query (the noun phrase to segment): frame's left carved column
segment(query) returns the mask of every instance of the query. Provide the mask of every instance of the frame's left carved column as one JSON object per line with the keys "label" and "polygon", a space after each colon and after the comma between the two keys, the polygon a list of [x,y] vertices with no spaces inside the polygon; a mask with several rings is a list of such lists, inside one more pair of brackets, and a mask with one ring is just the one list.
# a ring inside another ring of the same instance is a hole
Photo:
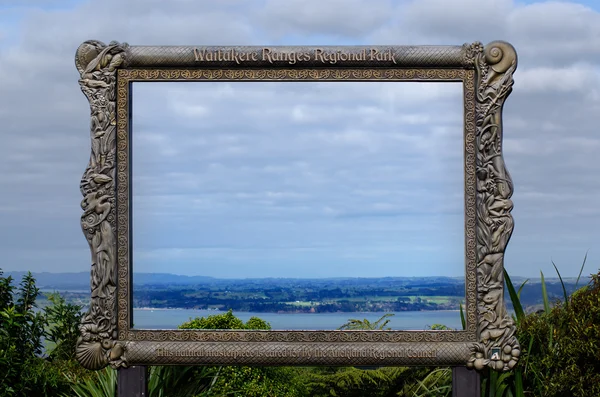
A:
{"label": "frame's left carved column", "polygon": [[83,317],[80,329],[82,335],[77,342],[76,357],[83,366],[90,369],[100,369],[109,364],[116,368],[126,366],[125,346],[117,342],[116,312],[117,262],[115,191],[116,149],[116,71],[124,63],[128,45],[111,42],[108,46],[98,41],[86,41],[77,50],[75,60],[76,66],[81,76],[79,83],[83,92],[89,100],[91,111],[91,154],[90,161],[81,181],[80,188],[84,198],[81,204],[84,211],[81,218],[82,229],[90,246],[92,256],[91,277],[91,301],[88,313]]}

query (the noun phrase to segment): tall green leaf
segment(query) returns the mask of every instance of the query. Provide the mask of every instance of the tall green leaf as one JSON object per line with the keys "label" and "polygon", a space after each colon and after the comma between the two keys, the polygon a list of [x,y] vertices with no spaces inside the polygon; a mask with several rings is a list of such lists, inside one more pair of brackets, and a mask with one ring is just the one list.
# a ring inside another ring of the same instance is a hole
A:
{"label": "tall green leaf", "polygon": [[517,292],[517,295],[519,298],[520,301],[520,296],[523,289],[526,284],[529,280],[530,279],[528,279],[524,281],[519,288]]}
{"label": "tall green leaf", "polygon": [[[545,281],[544,277],[543,272],[540,271],[541,276],[542,294],[543,298],[544,308],[546,315],[549,315],[551,310],[550,309],[550,305]],[[552,350],[553,345],[554,329],[554,328],[551,324],[550,326],[549,345],[549,346]]]}
{"label": "tall green leaf", "polygon": [[566,288],[560,273],[555,263],[554,263],[552,259],[551,261],[558,275],[559,279],[561,283],[562,288],[565,302],[565,305],[568,306],[568,296]]}
{"label": "tall green leaf", "polygon": [[576,281],[575,287],[577,290],[577,286],[578,284],[582,273],[587,259],[587,257],[589,250],[587,250],[585,255],[584,258],[582,266],[581,266],[579,274]]}
{"label": "tall green leaf", "polygon": [[460,314],[461,322],[463,330],[466,330],[466,320],[464,312],[462,303],[459,304]]}
{"label": "tall green leaf", "polygon": [[443,397],[450,396],[452,391],[451,381],[452,383],[452,369],[445,367],[447,368],[442,368],[436,369],[431,372],[422,380],[416,379],[417,383],[417,387],[416,390],[411,390],[411,396],[418,397],[438,396]]}
{"label": "tall green leaf", "polygon": [[517,292],[516,292],[511,280],[505,268],[504,270],[504,275],[506,286],[508,290],[515,312],[517,320],[519,323],[523,320],[525,316],[524,311]]}
{"label": "tall green leaf", "polygon": [[497,397],[504,397],[510,390],[509,386],[511,381],[512,373],[508,372],[506,372],[499,375],[496,380],[496,390],[495,392]]}
{"label": "tall green leaf", "polygon": [[63,397],[71,397],[75,396],[80,397],[113,397],[116,395],[117,383],[117,371],[109,367],[103,368],[105,369],[100,370],[95,373],[95,379],[87,379],[82,382],[76,382],[74,378],[67,375],[67,378],[72,382],[72,393],[68,395],[63,395]]}
{"label": "tall green leaf", "polygon": [[544,308],[546,314],[550,314],[550,306],[547,291],[545,280],[543,273],[540,270],[541,278],[542,296],[543,300]]}
{"label": "tall green leaf", "polygon": [[516,368],[514,372],[515,386],[515,397],[524,397],[524,390],[522,376],[522,372],[520,368]]}
{"label": "tall green leaf", "polygon": [[349,319],[347,323],[346,323],[337,329],[341,330],[388,330],[392,328],[386,327],[390,321],[389,317],[394,316],[394,313],[387,313],[382,316],[376,321],[372,323],[367,319],[360,320],[356,319]]}
{"label": "tall green leaf", "polygon": [[531,355],[532,348],[534,340],[534,335],[531,335],[530,338],[528,347],[527,351],[527,355],[525,359],[525,363],[524,368],[525,373],[527,373],[528,364],[529,362],[529,358]]}
{"label": "tall green leaf", "polygon": [[490,392],[489,387],[489,380],[487,376],[483,376],[481,380],[481,395],[484,396],[489,396]]}
{"label": "tall green leaf", "polygon": [[489,397],[496,397],[498,374],[497,372],[493,370],[489,370]]}
{"label": "tall green leaf", "polygon": [[[371,329],[375,329],[384,330],[387,325],[391,320],[388,318],[394,316],[394,313],[386,313],[374,323],[370,324]],[[368,320],[364,320],[369,324]]]}
{"label": "tall green leaf", "polygon": [[216,381],[220,368],[203,366],[155,366],[150,368],[148,384],[148,393],[149,397],[180,397],[195,396],[210,389]]}

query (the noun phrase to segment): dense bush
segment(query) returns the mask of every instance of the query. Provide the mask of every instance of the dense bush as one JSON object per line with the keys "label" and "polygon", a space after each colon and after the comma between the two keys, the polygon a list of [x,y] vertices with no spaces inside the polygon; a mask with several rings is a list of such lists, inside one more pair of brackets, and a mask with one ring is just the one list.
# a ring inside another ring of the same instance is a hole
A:
{"label": "dense bush", "polygon": [[[298,381],[298,372],[295,368],[282,367],[221,366],[223,367],[212,367],[215,374],[211,388],[201,396],[213,396],[268,397],[272,396],[283,397],[298,397],[308,395],[304,391],[304,385]],[[234,316],[231,310],[225,313],[193,319],[181,325],[179,329],[215,329],[266,330],[271,329],[270,324],[259,318],[255,317],[250,318],[246,323]]]}
{"label": "dense bush", "polygon": [[563,302],[559,302],[548,312],[527,315],[520,324],[518,337],[528,350],[520,363],[524,374],[525,389],[540,397],[577,397],[600,396],[600,273],[593,275],[590,285],[578,290]]}
{"label": "dense bush", "polygon": [[306,396],[319,397],[361,397],[365,396],[374,397],[421,397],[428,396],[443,397],[451,395],[451,369],[447,368],[436,369],[412,367],[383,367],[372,370],[365,370],[357,368],[319,367],[313,367],[300,375],[306,386]]}
{"label": "dense bush", "polygon": [[[74,359],[75,343],[79,333],[78,328],[81,317],[81,307],[67,303],[57,294],[48,297],[52,305],[41,311],[36,309],[36,299],[40,293],[31,274],[25,275],[18,286],[14,286],[12,277],[3,277],[0,269],[0,397],[87,396],[113,396],[116,383],[115,369],[107,368],[98,372],[84,370]],[[551,306],[543,287],[545,306],[542,312],[525,315],[508,274],[506,280],[516,314],[518,337],[524,352],[514,372],[500,375],[490,372],[483,376],[484,396],[504,397],[509,396],[570,397],[600,396],[600,277],[599,273],[592,276],[591,283],[568,296],[565,289],[564,300]],[[386,367],[373,369],[314,367],[306,368],[288,367],[212,366],[158,366],[150,368],[149,389],[150,397],[217,396],[279,397],[374,396],[449,396],[451,392],[451,370],[447,367],[438,369]],[[193,319],[181,325],[180,329],[214,329],[269,330],[271,325],[256,316],[244,323],[229,311],[222,314]],[[342,329],[386,329],[389,314],[372,323],[365,320],[349,320]],[[42,356],[44,337],[46,342],[46,356]],[[439,325],[433,325],[431,329],[445,329]]]}
{"label": "dense bush", "polygon": [[[87,374],[86,370],[73,361],[74,341],[71,334],[65,334],[66,339],[61,337],[61,332],[76,329],[79,323],[78,314],[80,307],[67,304],[57,296],[53,298],[57,306],[51,306],[47,312],[37,311],[36,300],[40,292],[35,285],[35,281],[30,273],[24,276],[18,288],[14,286],[12,277],[4,277],[0,270],[0,396],[24,397],[55,396],[70,390],[70,385],[64,373]],[[49,357],[42,357],[43,337],[52,339],[56,350],[51,350]],[[65,317],[64,312],[71,312],[73,316]],[[53,327],[47,327],[50,322]]]}
{"label": "dense bush", "polygon": [[57,293],[53,293],[48,296],[51,305],[45,308],[46,322],[45,338],[49,349],[49,355],[52,360],[72,360],[75,356],[76,343],[80,334],[79,327],[82,317],[82,306],[67,303],[63,297]]}
{"label": "dense bush", "polygon": [[270,324],[257,317],[252,317],[245,323],[237,317],[233,315],[232,310],[230,310],[222,314],[210,315],[206,317],[197,317],[180,325],[178,329],[217,329],[221,330],[226,329],[235,329],[240,330],[245,329],[266,330],[270,329]]}

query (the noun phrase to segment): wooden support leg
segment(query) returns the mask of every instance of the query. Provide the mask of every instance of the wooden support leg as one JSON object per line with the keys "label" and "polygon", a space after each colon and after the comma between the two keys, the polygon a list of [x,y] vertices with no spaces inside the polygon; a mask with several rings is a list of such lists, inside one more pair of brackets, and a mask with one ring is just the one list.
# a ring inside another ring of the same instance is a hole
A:
{"label": "wooden support leg", "polygon": [[127,368],[122,368],[118,369],[117,390],[117,397],[147,397],[148,395],[147,386],[148,382],[148,368],[145,366],[134,366]]}
{"label": "wooden support leg", "polygon": [[478,372],[474,370],[470,370],[465,367],[453,367],[452,375],[452,397],[480,397],[481,393],[480,376]]}

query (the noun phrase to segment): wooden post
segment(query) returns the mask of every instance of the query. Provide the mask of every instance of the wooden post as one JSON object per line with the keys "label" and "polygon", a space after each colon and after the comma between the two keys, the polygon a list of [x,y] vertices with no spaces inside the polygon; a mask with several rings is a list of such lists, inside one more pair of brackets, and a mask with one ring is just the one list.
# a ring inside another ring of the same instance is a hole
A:
{"label": "wooden post", "polygon": [[148,397],[147,385],[148,369],[146,366],[133,366],[128,368],[122,368],[118,369],[117,390],[117,397]]}
{"label": "wooden post", "polygon": [[480,397],[481,393],[481,389],[480,376],[478,372],[474,370],[470,370],[465,367],[453,367],[452,372],[452,397]]}

